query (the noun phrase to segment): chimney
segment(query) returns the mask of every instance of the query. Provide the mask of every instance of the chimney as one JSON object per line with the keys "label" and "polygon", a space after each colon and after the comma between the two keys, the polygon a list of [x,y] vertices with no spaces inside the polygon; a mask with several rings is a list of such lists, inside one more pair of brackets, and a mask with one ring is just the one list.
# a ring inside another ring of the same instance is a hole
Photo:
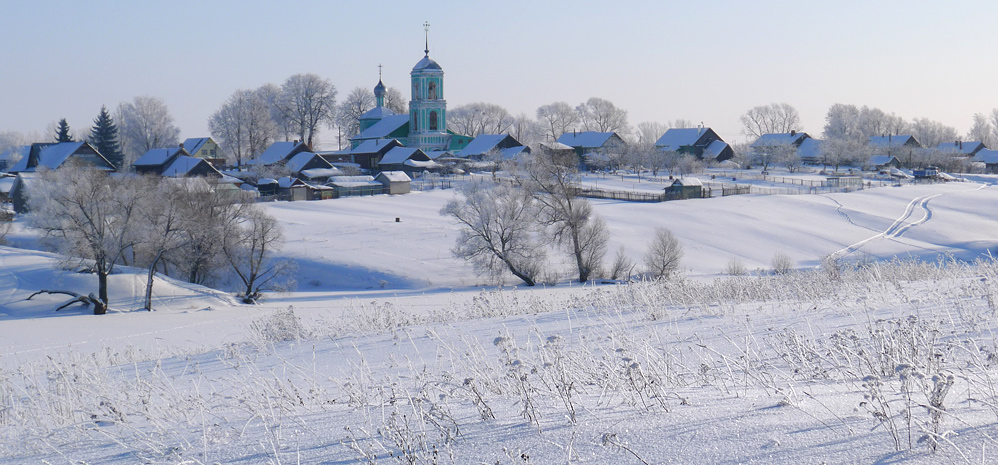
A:
{"label": "chimney", "polygon": [[962,141],[957,141],[957,143],[960,151],[961,150],[963,149],[962,145]]}
{"label": "chimney", "polygon": [[796,135],[796,131],[791,129],[790,134],[792,137]]}
{"label": "chimney", "polygon": [[184,144],[182,141],[179,145],[180,150],[181,149],[184,149]]}

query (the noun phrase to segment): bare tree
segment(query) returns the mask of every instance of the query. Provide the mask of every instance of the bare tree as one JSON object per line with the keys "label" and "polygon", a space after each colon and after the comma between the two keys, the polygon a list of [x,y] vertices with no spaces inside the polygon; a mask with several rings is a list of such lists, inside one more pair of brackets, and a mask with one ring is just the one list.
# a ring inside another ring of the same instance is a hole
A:
{"label": "bare tree", "polygon": [[756,165],[760,165],[762,172],[767,172],[771,165],[783,162],[796,154],[796,146],[792,144],[784,143],[766,146],[753,148],[752,163]]}
{"label": "bare tree", "polygon": [[658,139],[669,129],[667,124],[664,124],[656,122],[642,122],[637,125],[637,141],[639,145],[648,146],[653,146]]}
{"label": "bare tree", "polygon": [[616,132],[619,134],[628,134],[630,130],[627,117],[627,111],[617,107],[611,102],[601,98],[593,97],[576,107],[582,127],[587,131],[610,132]]}
{"label": "bare tree", "polygon": [[393,87],[389,87],[386,92],[385,99],[385,107],[387,108],[396,114],[408,114],[408,101],[402,92],[397,88]]}
{"label": "bare tree", "polygon": [[108,307],[108,278],[117,264],[124,262],[137,244],[143,240],[138,227],[139,210],[145,191],[130,185],[137,178],[127,177],[111,177],[103,171],[70,163],[57,170],[45,172],[41,178],[41,185],[34,189],[29,201],[31,212],[29,219],[30,224],[44,232],[47,240],[56,250],[68,257],[79,260],[98,276],[98,297],[87,300],[94,306],[94,314],[105,314]]}
{"label": "bare tree", "polygon": [[663,227],[658,227],[655,232],[655,236],[649,246],[649,248],[644,257],[644,261],[649,272],[653,277],[661,279],[668,279],[671,275],[677,271],[684,253],[683,249],[677,237],[669,230]]}
{"label": "bare tree", "polygon": [[871,136],[881,136],[887,134],[899,134],[907,132],[909,125],[907,121],[893,113],[889,114],[877,108],[872,108],[865,106],[859,108],[854,105],[835,104],[830,107],[826,117],[826,124],[824,128],[824,136],[826,140],[848,140],[865,143]]}
{"label": "bare tree", "polygon": [[540,207],[539,222],[550,230],[553,239],[566,247],[576,263],[579,282],[586,282],[593,274],[599,274],[609,235],[604,222],[596,216],[591,204],[587,199],[578,196],[578,168],[574,155],[563,159],[550,152],[541,151],[523,162],[514,176],[518,184],[532,194]]}
{"label": "bare tree", "polygon": [[361,87],[356,87],[350,93],[339,105],[336,114],[337,125],[341,128],[342,136],[350,139],[360,133],[359,118],[368,111],[374,108],[376,100],[373,91],[369,89]]}
{"label": "bare tree", "polygon": [[295,123],[291,120],[290,115],[286,113],[280,104],[280,100],[282,91],[281,87],[271,83],[266,83],[255,91],[258,95],[267,105],[270,115],[271,120],[277,132],[275,139],[290,141],[295,135]]}
{"label": "bare tree", "polygon": [[175,276],[192,283],[203,284],[211,284],[215,282],[226,262],[222,248],[225,238],[234,230],[248,205],[244,201],[245,192],[217,189],[201,179],[184,180],[176,181],[174,188],[178,190],[173,197],[178,209],[181,223],[178,227],[184,246],[169,252],[165,259],[176,269]]}
{"label": "bare tree", "polygon": [[453,252],[456,257],[471,261],[478,272],[497,277],[508,271],[521,280],[528,286],[534,286],[543,266],[545,252],[534,236],[534,221],[537,214],[536,206],[529,192],[507,184],[496,184],[481,180],[473,180],[460,189],[463,199],[450,200],[440,213],[453,218],[463,227]]}
{"label": "bare tree", "polygon": [[124,166],[130,166],[133,161],[150,149],[156,148],[175,147],[179,142],[180,129],[175,125],[166,105],[161,99],[149,96],[139,96],[134,98],[132,102],[124,102],[119,105],[117,112],[117,120],[119,136],[123,152],[125,156]]}
{"label": "bare tree", "polygon": [[277,260],[272,256],[283,246],[283,236],[279,222],[255,205],[242,209],[242,214],[238,217],[233,229],[227,232],[222,243],[223,254],[245,288],[241,295],[243,302],[249,304],[256,303],[266,290],[286,290],[293,281],[291,275],[295,269],[294,262],[287,260]]}
{"label": "bare tree", "polygon": [[294,134],[311,147],[318,132],[320,124],[332,124],[336,106],[336,89],[333,84],[317,75],[310,74],[297,74],[288,78],[281,87],[281,92],[275,103],[278,110],[283,119],[289,122]]}
{"label": "bare tree", "polygon": [[499,105],[480,102],[476,102],[453,108],[448,114],[448,127],[456,132],[473,137],[483,134],[498,134],[507,133],[515,121],[508,111]]}
{"label": "bare tree", "polygon": [[801,130],[800,115],[794,107],[786,103],[775,103],[769,105],[757,106],[749,110],[740,118],[743,125],[743,130],[746,135],[755,138],[768,133],[787,133]]}
{"label": "bare tree", "polygon": [[209,119],[209,127],[213,136],[230,156],[234,157],[237,167],[241,166],[243,160],[251,158],[263,152],[276,137],[277,131],[264,91],[259,89],[255,91],[245,90],[237,90]]}
{"label": "bare tree", "polygon": [[551,141],[555,141],[564,133],[574,130],[579,121],[579,116],[575,109],[565,102],[556,102],[551,104],[542,106],[537,109],[537,119],[539,123],[543,128],[544,137]]}

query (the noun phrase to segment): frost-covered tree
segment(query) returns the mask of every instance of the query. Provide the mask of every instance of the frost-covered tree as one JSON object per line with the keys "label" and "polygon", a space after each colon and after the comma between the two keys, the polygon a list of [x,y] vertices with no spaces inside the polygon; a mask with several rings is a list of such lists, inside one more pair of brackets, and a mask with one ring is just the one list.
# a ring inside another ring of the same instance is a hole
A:
{"label": "frost-covered tree", "polygon": [[97,275],[97,297],[90,300],[96,314],[105,314],[109,303],[108,278],[118,263],[126,263],[128,256],[143,239],[139,225],[139,212],[147,191],[134,185],[142,180],[132,177],[111,177],[104,171],[73,163],[68,163],[59,169],[46,172],[41,175],[41,184],[33,189],[28,201],[30,208],[29,223],[44,232],[47,243],[60,253],[77,261]]}
{"label": "frost-covered tree", "polygon": [[929,148],[933,148],[944,142],[954,142],[958,137],[956,129],[946,125],[940,122],[931,120],[927,118],[917,118],[912,121],[910,128],[911,135],[924,147]]}
{"label": "frost-covered tree", "polygon": [[642,122],[637,125],[637,141],[638,145],[647,146],[653,146],[654,144],[669,128],[667,124],[656,122]]}
{"label": "frost-covered tree", "polygon": [[272,118],[265,91],[261,89],[254,90],[239,90],[232,94],[222,107],[209,117],[209,128],[212,135],[238,167],[242,165],[243,160],[249,159],[262,153],[277,137],[277,128]]}
{"label": "frost-covered tree", "polygon": [[903,134],[908,132],[909,125],[906,120],[892,113],[888,114],[882,110],[865,106],[860,108],[854,105],[840,104],[835,104],[830,107],[826,117],[826,124],[824,128],[824,139],[829,140],[848,140],[865,143],[870,137],[891,134]]}
{"label": "frost-covered tree", "polygon": [[102,107],[100,113],[94,121],[90,134],[89,140],[90,144],[119,170],[123,167],[123,158],[122,153],[119,147],[119,129],[104,105]]}
{"label": "frost-covered tree", "polygon": [[508,271],[521,280],[528,286],[534,286],[543,269],[545,257],[544,249],[536,233],[535,220],[538,210],[530,193],[509,184],[498,184],[476,178],[460,188],[461,198],[452,200],[442,208],[441,214],[453,218],[462,227],[453,252],[456,257],[470,261],[479,273],[498,278]]}
{"label": "frost-covered tree", "polygon": [[298,138],[312,147],[321,124],[333,124],[336,108],[336,88],[331,82],[315,74],[308,73],[292,75],[282,84],[280,93],[275,102],[281,120],[287,122],[292,131]]}
{"label": "frost-covered tree", "polygon": [[982,113],[976,113],[973,117],[973,124],[966,137],[967,141],[979,141],[988,147],[995,147],[995,129],[988,117],[988,116]]}
{"label": "frost-covered tree", "polygon": [[544,138],[553,141],[557,140],[562,134],[576,129],[579,121],[579,116],[575,109],[567,103],[563,102],[556,102],[538,108],[536,114],[538,122],[543,128]]}
{"label": "frost-covered tree", "polygon": [[649,248],[644,257],[644,261],[649,273],[654,277],[660,279],[667,279],[678,270],[682,258],[684,254],[682,246],[678,238],[669,230],[663,227],[658,227],[655,231],[655,236],[649,246]]}
{"label": "frost-covered tree", "polygon": [[617,107],[611,102],[605,99],[595,97],[591,97],[585,102],[577,106],[576,108],[582,128],[588,131],[607,132],[615,132],[622,136],[630,133],[630,127],[628,123],[627,111]]}
{"label": "frost-covered tree", "polygon": [[855,163],[861,164],[866,163],[870,156],[870,149],[864,140],[856,139],[850,139],[830,138],[821,142],[819,146],[819,152],[822,164],[826,167],[832,166],[837,172],[840,166]]}
{"label": "frost-covered tree", "polygon": [[605,223],[597,216],[588,200],[579,196],[578,183],[579,179],[578,164],[574,155],[562,158],[552,152],[540,151],[521,162],[515,171],[515,182],[533,196],[539,207],[538,221],[547,228],[553,240],[565,247],[575,263],[579,281],[584,282],[599,274],[609,237]]}
{"label": "frost-covered tree", "polygon": [[283,244],[283,234],[278,221],[258,207],[254,205],[244,208],[222,240],[222,248],[225,257],[242,284],[243,290],[241,294],[242,301],[249,304],[256,303],[265,291],[289,289],[293,284],[294,261],[277,259],[273,255],[280,250]]}
{"label": "frost-covered tree", "polygon": [[763,172],[767,172],[771,166],[780,163],[796,154],[796,146],[792,144],[777,144],[775,145],[760,147],[755,147],[752,152],[751,163],[760,167]]}
{"label": "frost-covered tree", "polygon": [[525,113],[521,113],[514,118],[508,130],[510,135],[522,144],[530,146],[540,142],[543,136],[543,128],[539,125],[537,121],[533,119]]}
{"label": "frost-covered tree", "polygon": [[56,132],[55,138],[55,142],[59,143],[64,142],[73,142],[72,134],[71,136],[70,132],[70,128],[66,119],[64,118],[59,120]]}
{"label": "frost-covered tree", "polygon": [[771,133],[788,133],[792,131],[800,131],[802,128],[798,111],[792,106],[786,103],[774,103],[772,104],[753,107],[740,117],[743,126],[743,130],[746,135],[753,139],[757,138],[764,134]]}
{"label": "frost-covered tree", "polygon": [[484,102],[476,102],[460,106],[449,111],[447,119],[448,128],[458,133],[474,137],[483,134],[500,134],[507,133],[515,120],[506,109],[498,105]]}
{"label": "frost-covered tree", "polygon": [[125,160],[125,164],[129,165],[136,159],[150,149],[159,148],[174,147],[179,144],[180,129],[176,126],[167,106],[161,99],[150,96],[139,96],[134,98],[132,102],[124,102],[119,105],[117,112],[117,116]]}

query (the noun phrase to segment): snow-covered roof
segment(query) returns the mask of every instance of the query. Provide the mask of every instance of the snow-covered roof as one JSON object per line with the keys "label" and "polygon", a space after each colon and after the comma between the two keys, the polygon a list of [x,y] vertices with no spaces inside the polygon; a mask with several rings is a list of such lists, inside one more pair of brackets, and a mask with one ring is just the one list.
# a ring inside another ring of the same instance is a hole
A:
{"label": "snow-covered roof", "polygon": [[540,142],[539,145],[543,148],[549,150],[555,151],[570,150],[574,150],[571,146],[558,142]]}
{"label": "snow-covered roof", "polygon": [[401,171],[382,171],[377,177],[383,177],[390,182],[410,182],[411,180],[409,176],[405,172]]}
{"label": "snow-covered roof", "polygon": [[12,176],[5,176],[0,178],[0,193],[9,194],[14,184],[16,177]]}
{"label": "snow-covered roof", "polygon": [[386,153],[378,163],[382,165],[387,164],[399,164],[404,162],[417,153],[420,149],[409,147],[394,147]]}
{"label": "snow-covered roof", "polygon": [[0,153],[0,160],[5,160],[9,163],[14,160],[18,160],[25,157],[29,154],[30,150],[30,145],[25,145],[23,146],[18,146],[12,147]]}
{"label": "snow-covered roof", "polygon": [[433,161],[426,161],[420,160],[408,159],[403,162],[404,165],[413,167],[418,168],[428,169],[437,168],[443,166],[438,163]]}
{"label": "snow-covered roof", "polygon": [[974,160],[980,162],[987,164],[994,164],[998,163],[998,150],[983,149],[977,152],[974,157]]}
{"label": "snow-covered roof", "polygon": [[557,142],[564,144],[570,147],[595,148],[603,147],[615,134],[614,132],[583,131],[583,132],[564,133],[558,138]]}
{"label": "snow-covered roof", "polygon": [[524,152],[530,153],[529,151],[529,147],[520,145],[522,146],[517,146],[508,148],[501,150],[501,155],[504,160],[509,160],[514,158],[520,154]]}
{"label": "snow-covered roof", "polygon": [[203,138],[188,138],[183,141],[183,147],[191,154],[196,154],[210,139],[208,136]]}
{"label": "snow-covered roof", "polygon": [[335,176],[330,178],[327,184],[339,187],[352,187],[375,186],[382,186],[382,183],[376,181],[374,176]]}
{"label": "snow-covered roof", "polygon": [[681,186],[686,187],[699,186],[703,185],[700,179],[696,178],[679,178],[674,180],[672,186]]}
{"label": "snow-covered roof", "polygon": [[395,139],[371,139],[362,141],[357,147],[347,152],[352,154],[371,153],[377,153],[393,142],[397,145],[402,145]]}
{"label": "snow-covered roof", "polygon": [[965,155],[972,155],[981,150],[986,148],[981,141],[957,141],[953,142],[948,142],[940,143],[936,148],[943,151],[951,151],[961,153]]}
{"label": "snow-covered roof", "polygon": [[876,147],[888,148],[889,147],[900,147],[909,144],[920,146],[913,136],[909,135],[890,135],[886,136],[871,136],[869,140],[869,145]]}
{"label": "snow-covered roof", "polygon": [[[20,160],[9,170],[10,172],[33,171],[40,167],[44,167],[50,169],[55,169],[62,165],[68,158],[79,150],[86,142],[62,142],[64,143],[44,144],[35,144],[37,147],[37,165],[29,167],[29,162],[32,158],[30,150],[28,156],[25,156]],[[110,168],[108,165],[103,168]]]}
{"label": "snow-covered roof", "polygon": [[413,67],[412,71],[425,70],[442,70],[440,65],[426,55]]}
{"label": "snow-covered roof", "polygon": [[279,181],[275,179],[271,178],[259,178],[256,183],[257,185],[274,184],[279,184]]}
{"label": "snow-covered roof", "polygon": [[300,171],[301,174],[309,178],[325,177],[336,176],[342,174],[342,170],[334,167],[329,168],[318,168],[308,169]]}
{"label": "snow-covered roof", "polygon": [[703,154],[703,158],[708,159],[715,159],[720,156],[723,151],[729,146],[726,142],[718,139],[711,142],[704,150]]}
{"label": "snow-covered roof", "polygon": [[896,157],[887,155],[875,155],[870,157],[868,164],[870,166],[881,166],[885,165],[889,163],[893,160],[896,160]]}
{"label": "snow-covered roof", "polygon": [[803,140],[797,150],[798,155],[803,159],[817,159],[821,158],[821,147],[822,141],[812,138],[808,138]]}
{"label": "snow-covered roof", "polygon": [[185,176],[199,164],[203,163],[210,167],[212,166],[203,159],[184,155],[180,155],[160,174],[165,177],[181,177]]}
{"label": "snow-covered roof", "polygon": [[428,150],[423,152],[432,160],[436,160],[442,157],[452,155],[452,152],[445,150]]}
{"label": "snow-covered roof", "polygon": [[385,117],[352,139],[374,139],[387,137],[393,132],[409,123],[409,114],[402,115],[393,115]]}
{"label": "snow-covered roof", "polygon": [[784,145],[799,144],[805,139],[809,137],[806,133],[800,132],[794,132],[790,133],[772,133],[764,134],[751,144],[751,147],[770,147]]}
{"label": "snow-covered roof", "polygon": [[290,153],[303,143],[289,142],[281,141],[279,142],[275,142],[268,147],[260,156],[253,160],[248,161],[247,164],[268,165],[280,162],[287,158]]}
{"label": "snow-covered roof", "polygon": [[183,150],[186,155],[186,150],[179,147],[173,148],[162,148],[150,149],[136,160],[132,165],[145,167],[160,166],[164,164],[174,155]]}
{"label": "snow-covered roof", "polygon": [[393,116],[397,114],[386,107],[375,107],[362,114],[359,118],[360,120],[371,119],[382,119],[388,116]]}
{"label": "snow-covered roof", "polygon": [[710,128],[670,128],[656,141],[654,145],[665,150],[674,151],[678,151],[681,147],[688,146],[693,146],[706,131],[710,130]]}
{"label": "snow-covered roof", "polygon": [[508,134],[481,134],[473,139],[469,144],[460,151],[460,157],[467,157],[484,154],[493,149],[507,137],[509,137]]}
{"label": "snow-covered roof", "polygon": [[315,153],[311,152],[300,152],[286,162],[285,166],[290,172],[295,173],[299,172],[305,166],[317,157],[321,160],[323,164],[331,166]]}
{"label": "snow-covered roof", "polygon": [[279,188],[289,188],[295,186],[301,186],[306,184],[298,178],[286,177],[282,177],[277,180]]}

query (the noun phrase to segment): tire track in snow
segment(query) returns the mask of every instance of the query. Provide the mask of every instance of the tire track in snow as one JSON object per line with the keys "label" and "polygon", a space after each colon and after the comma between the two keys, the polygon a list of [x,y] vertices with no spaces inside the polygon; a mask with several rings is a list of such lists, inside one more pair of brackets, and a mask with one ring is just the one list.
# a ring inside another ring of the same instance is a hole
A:
{"label": "tire track in snow", "polygon": [[[910,229],[916,226],[923,224],[932,218],[932,213],[928,206],[930,200],[945,194],[934,194],[921,196],[911,200],[906,207],[904,213],[894,221],[895,222],[884,231],[858,242],[830,254],[832,258],[839,259],[855,252],[867,243],[880,238],[893,239],[899,238]],[[915,214],[916,209],[922,212],[922,217],[918,220],[909,222],[909,219]]]}

